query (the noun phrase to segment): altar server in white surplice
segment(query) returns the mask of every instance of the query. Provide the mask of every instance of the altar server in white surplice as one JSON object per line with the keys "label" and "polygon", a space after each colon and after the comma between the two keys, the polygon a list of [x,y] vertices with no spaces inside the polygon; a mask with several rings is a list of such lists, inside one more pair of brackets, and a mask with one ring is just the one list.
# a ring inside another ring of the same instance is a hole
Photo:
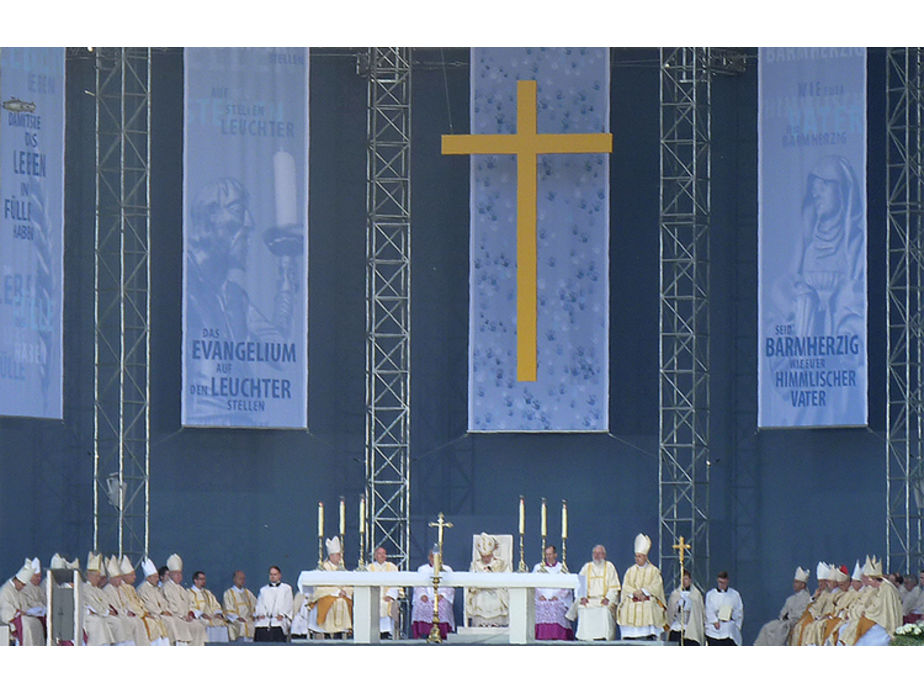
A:
{"label": "altar server in white surplice", "polygon": [[39,619],[25,613],[21,591],[31,580],[34,570],[31,559],[26,559],[19,571],[0,588],[0,623],[6,623],[11,627],[11,631],[20,645],[33,646],[44,645],[44,635],[42,625]]}
{"label": "altar server in white surplice", "polygon": [[578,640],[588,641],[595,640],[614,640],[616,632],[616,610],[620,589],[620,581],[614,565],[606,559],[606,548],[597,544],[592,551],[592,561],[585,564],[579,574],[586,578],[586,595],[575,601],[568,615],[569,619],[576,614],[578,626],[576,636]]}
{"label": "altar server in white surplice", "polygon": [[[411,619],[412,623],[412,638],[428,638],[432,625],[435,594],[432,585],[425,587],[414,587],[413,594]],[[455,592],[455,588],[440,587],[438,592],[439,596],[438,611],[438,627],[441,638],[445,640],[449,632],[453,631],[455,627],[453,608]],[[431,579],[434,572],[434,564],[439,554],[439,547],[435,544],[431,549],[428,556],[428,564],[421,565],[416,571]],[[441,562],[440,567],[440,573],[452,572],[451,567]]]}
{"label": "altar server in white surplice", "polygon": [[620,628],[621,639],[636,639],[657,640],[664,631],[666,602],[662,579],[659,569],[648,561],[648,553],[651,547],[651,541],[648,536],[640,533],[636,537],[634,543],[635,563],[624,573],[619,605],[617,609],[617,622]]}
{"label": "altar server in white surplice", "polygon": [[736,646],[741,645],[741,630],[743,622],[743,603],[739,593],[729,586],[729,577],[727,571],[720,571],[717,576],[717,588],[713,588],[707,593],[705,601],[705,632],[708,645],[727,645]]}
{"label": "altar server in white surplice", "polygon": [[225,618],[228,622],[228,631],[229,639],[234,640],[240,639],[245,642],[252,642],[254,635],[254,612],[256,604],[256,597],[250,590],[245,587],[246,581],[246,576],[243,570],[236,570],[233,575],[231,587],[224,592],[222,605]]}
{"label": "altar server in white surplice", "polygon": [[[503,588],[481,588],[469,587],[466,591],[466,612],[472,627],[500,627],[507,626],[509,622],[509,601],[508,590]],[[501,573],[510,571],[510,567],[498,554],[498,542],[494,536],[482,532],[478,537],[476,543],[477,556],[472,562],[470,568],[471,572],[480,572]]]}
{"label": "altar server in white surplice", "polygon": [[[395,634],[395,626],[398,616],[398,600],[404,595],[400,587],[382,587],[380,601],[380,634],[387,639],[393,638]],[[387,553],[384,547],[377,547],[373,555],[374,561],[367,566],[368,572],[398,572],[397,565],[387,560]]]}
{"label": "altar server in white surplice", "polygon": [[798,622],[811,602],[811,596],[806,588],[810,573],[800,567],[796,568],[793,580],[793,594],[786,599],[777,619],[763,625],[753,645],[757,646],[782,646],[787,644],[794,625]]}
{"label": "altar server in white surplice", "polygon": [[692,581],[692,577],[689,571],[684,569],[682,575],[682,586],[675,589],[670,595],[667,606],[666,621],[670,627],[668,642],[680,642],[682,632],[684,646],[696,646],[703,645],[705,641],[704,628],[704,601],[703,596]]}
{"label": "altar server in white surplice", "polygon": [[261,587],[257,596],[256,606],[254,610],[255,642],[285,641],[288,635],[293,616],[293,595],[292,588],[282,581],[282,575],[279,566],[270,566],[269,575],[269,583]]}
{"label": "altar server in white surplice", "polygon": [[[535,640],[574,640],[573,624],[565,617],[573,603],[573,590],[566,588],[535,588]],[[553,545],[548,545],[545,550],[544,560],[533,567],[532,573],[543,573],[562,574],[563,565],[558,561],[557,548]]]}

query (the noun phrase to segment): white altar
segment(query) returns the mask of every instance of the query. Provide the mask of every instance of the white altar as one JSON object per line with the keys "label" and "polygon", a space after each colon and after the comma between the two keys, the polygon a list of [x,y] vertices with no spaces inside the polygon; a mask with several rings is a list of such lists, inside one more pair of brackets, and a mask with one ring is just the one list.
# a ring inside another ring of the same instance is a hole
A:
{"label": "white altar", "polygon": [[[353,586],[353,640],[360,643],[379,643],[379,616],[380,594],[382,588],[426,586],[433,581],[416,572],[317,571],[313,570],[299,573],[297,589],[306,596],[317,586]],[[458,588],[472,587],[489,588],[507,588],[509,592],[510,620],[508,633],[510,644],[522,644],[534,642],[535,628],[535,588],[578,589],[579,577],[575,574],[526,573],[478,573],[454,571],[440,574],[440,586]]]}

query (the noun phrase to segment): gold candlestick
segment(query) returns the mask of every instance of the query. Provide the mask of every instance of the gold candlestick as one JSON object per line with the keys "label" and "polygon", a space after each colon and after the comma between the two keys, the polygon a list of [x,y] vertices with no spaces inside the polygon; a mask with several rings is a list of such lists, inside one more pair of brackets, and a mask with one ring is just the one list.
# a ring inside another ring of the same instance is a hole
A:
{"label": "gold candlestick", "polygon": [[365,493],[360,497],[359,516],[359,557],[357,567],[360,571],[365,569],[364,553],[365,547],[365,516],[366,504]]}
{"label": "gold candlestick", "polygon": [[430,632],[427,639],[427,644],[440,644],[442,641],[439,628],[439,585],[440,581],[439,572],[442,564],[443,542],[443,534],[444,528],[453,528],[452,523],[445,522],[443,513],[439,512],[437,521],[428,523],[428,526],[438,528],[438,551],[434,558],[434,571],[433,575],[434,597],[434,605],[432,625]]}

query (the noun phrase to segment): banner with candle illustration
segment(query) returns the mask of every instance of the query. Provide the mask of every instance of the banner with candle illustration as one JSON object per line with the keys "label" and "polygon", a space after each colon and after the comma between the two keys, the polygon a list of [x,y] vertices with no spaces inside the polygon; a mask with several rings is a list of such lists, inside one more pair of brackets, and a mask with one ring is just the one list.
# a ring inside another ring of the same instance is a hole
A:
{"label": "banner with candle illustration", "polygon": [[301,428],[307,427],[307,373],[308,59],[307,48],[187,48],[185,52],[184,159],[184,220],[182,425],[214,427]]}
{"label": "banner with candle illustration", "polygon": [[0,194],[3,200],[3,213],[0,219],[0,415],[62,419],[63,367],[62,344],[65,111],[65,52],[63,48],[1,48],[0,55]]}
{"label": "banner with candle illustration", "polygon": [[609,51],[605,48],[474,48],[471,55],[471,135],[444,137],[443,154],[471,154],[470,215],[469,430],[478,432],[599,431],[608,430],[609,264],[609,153],[612,148],[609,119]]}

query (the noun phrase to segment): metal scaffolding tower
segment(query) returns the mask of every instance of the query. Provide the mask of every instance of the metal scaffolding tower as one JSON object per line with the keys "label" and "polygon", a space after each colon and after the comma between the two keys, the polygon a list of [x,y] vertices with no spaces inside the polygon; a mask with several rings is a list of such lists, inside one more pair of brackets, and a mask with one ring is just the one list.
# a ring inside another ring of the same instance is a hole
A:
{"label": "metal scaffolding tower", "polygon": [[366,402],[366,445],[365,456],[369,522],[364,551],[367,556],[370,548],[382,545],[401,570],[409,570],[410,522],[410,262],[411,50],[407,48],[370,48],[367,55],[360,57],[360,70],[368,76],[367,145]]}
{"label": "metal scaffolding tower", "polygon": [[924,111],[924,52],[919,48],[901,48],[887,51],[887,150],[886,155],[887,197],[887,333],[886,486],[887,492],[886,571],[916,572],[924,566],[922,548],[922,521],[924,515],[924,384],[921,371],[924,366],[924,325],[922,321],[922,274],[924,270],[924,168],[922,130]]}
{"label": "metal scaffolding tower", "polygon": [[96,202],[94,316],[94,429],[93,448],[94,472],[94,550],[128,555],[137,563],[149,549],[150,293],[150,196],[151,49],[141,48],[101,48],[96,50]]}
{"label": "metal scaffolding tower", "polygon": [[709,516],[708,503],[710,394],[709,389],[709,268],[711,97],[710,48],[661,48],[660,53],[660,327],[659,358],[659,564],[667,585],[679,583],[679,562],[672,546],[682,535],[691,546],[686,564],[697,584],[704,585],[709,577]]}

